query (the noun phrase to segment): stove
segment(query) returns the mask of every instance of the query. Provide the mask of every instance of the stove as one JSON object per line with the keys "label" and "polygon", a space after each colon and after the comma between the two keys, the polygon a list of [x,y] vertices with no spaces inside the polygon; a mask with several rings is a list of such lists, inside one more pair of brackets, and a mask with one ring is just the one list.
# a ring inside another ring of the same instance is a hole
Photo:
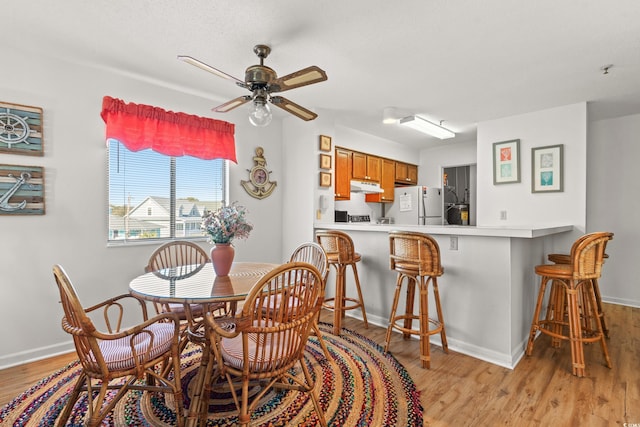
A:
{"label": "stove", "polygon": [[349,222],[370,222],[370,216],[368,215],[349,215]]}

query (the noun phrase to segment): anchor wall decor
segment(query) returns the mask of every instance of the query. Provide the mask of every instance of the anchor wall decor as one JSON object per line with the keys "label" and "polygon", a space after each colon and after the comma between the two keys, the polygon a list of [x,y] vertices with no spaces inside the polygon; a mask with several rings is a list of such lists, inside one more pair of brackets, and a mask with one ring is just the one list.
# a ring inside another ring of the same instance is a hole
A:
{"label": "anchor wall decor", "polygon": [[277,181],[270,181],[269,173],[273,172],[266,169],[266,160],[263,155],[264,151],[262,147],[257,147],[255,150],[255,155],[253,158],[255,164],[252,169],[246,169],[249,173],[249,181],[241,180],[242,185],[249,195],[258,199],[262,199],[268,197],[275,189],[277,185]]}
{"label": "anchor wall decor", "polygon": [[45,213],[44,204],[44,180],[42,167],[30,166],[0,165],[0,215],[41,215]]}

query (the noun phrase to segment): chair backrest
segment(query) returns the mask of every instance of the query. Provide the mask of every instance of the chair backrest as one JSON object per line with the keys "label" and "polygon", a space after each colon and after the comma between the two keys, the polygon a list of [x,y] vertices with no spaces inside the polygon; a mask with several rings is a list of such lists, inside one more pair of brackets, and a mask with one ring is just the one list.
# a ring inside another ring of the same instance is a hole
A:
{"label": "chair backrest", "polygon": [[393,270],[417,270],[420,275],[427,276],[438,276],[442,275],[443,271],[441,264],[440,251],[438,243],[430,236],[424,233],[400,231],[391,231],[389,234],[390,250],[390,268]]}
{"label": "chair backrest", "polygon": [[337,262],[341,264],[354,263],[355,251],[353,242],[350,236],[346,233],[334,230],[328,230],[324,231],[316,231],[316,241],[321,245],[325,252],[329,263]]}
{"label": "chair backrest", "polygon": [[314,242],[306,242],[297,247],[292,253],[289,262],[305,262],[313,265],[321,274],[322,277],[325,282],[329,271],[327,256],[322,246]]}
{"label": "chair backrest", "polygon": [[54,265],[53,270],[54,276],[58,287],[65,316],[62,320],[62,326],[65,331],[72,335],[77,354],[82,365],[89,375],[96,377],[107,377],[109,373],[105,370],[106,365],[104,360],[95,335],[96,329],[92,321],[86,313],[80,302],[75,289],[64,269],[59,265]]}
{"label": "chair backrest", "polygon": [[302,357],[312,323],[320,309],[323,300],[322,295],[323,281],[319,271],[310,264],[299,262],[284,264],[267,273],[252,289],[245,300],[237,327],[243,336],[243,369],[247,372],[252,371],[276,373],[287,370]]}
{"label": "chair backrest", "polygon": [[606,245],[613,237],[613,233],[607,232],[594,232],[582,236],[573,243],[571,251],[571,260],[573,268],[573,278],[579,280],[596,279],[600,277],[602,265],[604,261]]}
{"label": "chair backrest", "polygon": [[209,257],[205,250],[195,243],[187,241],[173,241],[164,244],[155,250],[150,256],[148,264],[145,268],[146,272],[157,270],[190,265],[201,265],[205,264],[209,261]]}

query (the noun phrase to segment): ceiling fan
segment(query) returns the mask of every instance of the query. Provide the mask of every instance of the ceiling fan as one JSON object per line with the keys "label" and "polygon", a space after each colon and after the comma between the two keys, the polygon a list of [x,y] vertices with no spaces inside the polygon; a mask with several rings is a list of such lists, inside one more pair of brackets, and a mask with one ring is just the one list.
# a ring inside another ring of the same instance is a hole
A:
{"label": "ceiling fan", "polygon": [[217,112],[227,112],[249,101],[253,101],[254,109],[248,118],[254,126],[265,126],[270,123],[272,116],[268,102],[306,121],[315,119],[317,114],[281,96],[275,96],[271,93],[277,93],[327,80],[326,72],[316,66],[311,66],[279,78],[273,69],[264,65],[264,59],[271,53],[271,47],[264,45],[256,45],[253,49],[254,53],[260,58],[260,64],[248,67],[245,72],[245,80],[243,81],[204,63],[190,56],[179,55],[178,59],[221,77],[233,81],[239,86],[249,90],[252,94],[238,97],[211,109]]}

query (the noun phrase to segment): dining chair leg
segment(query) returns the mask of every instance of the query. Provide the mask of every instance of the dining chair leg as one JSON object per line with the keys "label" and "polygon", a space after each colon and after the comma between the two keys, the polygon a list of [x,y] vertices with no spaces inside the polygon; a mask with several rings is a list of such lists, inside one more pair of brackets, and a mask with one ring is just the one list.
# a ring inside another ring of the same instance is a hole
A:
{"label": "dining chair leg", "polygon": [[[324,413],[320,405],[318,397],[312,388],[309,392],[312,401],[321,426],[323,427],[327,427],[327,424]],[[312,378],[309,371],[307,367],[304,363],[300,363],[305,379],[307,385],[310,386],[313,382]]]}
{"label": "dining chair leg", "polygon": [[329,360],[331,359],[331,355],[327,347],[324,339],[319,328],[318,322],[316,318],[312,326],[313,330],[313,331],[317,338],[326,359]]}
{"label": "dining chair leg", "polygon": [[65,405],[61,415],[59,415],[56,421],[55,426],[65,426],[69,418],[73,407],[78,398],[80,393],[83,386],[87,380],[86,374],[83,371],[78,378],[71,394],[66,404]]}

